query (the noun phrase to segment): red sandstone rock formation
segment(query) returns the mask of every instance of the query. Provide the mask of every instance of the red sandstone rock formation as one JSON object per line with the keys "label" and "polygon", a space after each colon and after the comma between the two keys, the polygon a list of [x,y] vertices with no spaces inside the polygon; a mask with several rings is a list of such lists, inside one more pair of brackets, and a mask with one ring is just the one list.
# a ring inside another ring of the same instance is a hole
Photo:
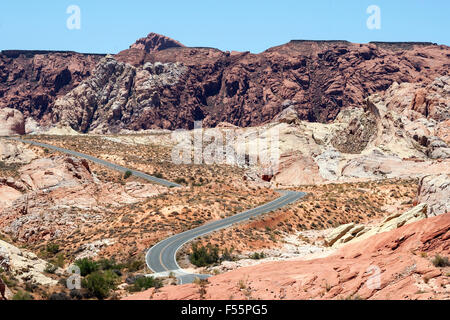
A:
{"label": "red sandstone rock formation", "polygon": [[150,33],[147,37],[142,38],[138,40],[134,44],[130,46],[131,49],[135,49],[144,50],[149,53],[175,47],[184,47],[184,45],[175,40],[171,39],[171,38],[154,33]]}
{"label": "red sandstone rock formation", "polygon": [[[378,234],[366,240],[345,246],[331,256],[320,259],[264,263],[256,266],[242,268],[210,278],[202,293],[198,284],[165,287],[156,291],[152,289],[129,297],[128,299],[201,299],[209,299],[382,299],[450,299],[449,289],[450,285],[448,277],[449,267],[434,266],[432,260],[436,253],[447,258],[450,253],[450,212],[442,215],[412,223],[392,231]],[[379,270],[379,279],[375,276]]]}
{"label": "red sandstone rock formation", "polygon": [[[99,131],[127,129],[136,130],[154,128],[192,128],[194,120],[204,119],[204,126],[214,126],[222,122],[240,126],[257,125],[268,121],[287,107],[292,106],[303,120],[326,122],[334,120],[341,109],[353,106],[361,106],[368,95],[386,90],[393,82],[416,82],[431,83],[436,77],[448,75],[450,47],[426,43],[387,43],[355,44],[344,41],[292,41],[287,44],[269,49],[261,54],[224,52],[211,48],[188,48],[169,38],[152,33],[148,37],[140,39],[127,50],[121,52],[114,57],[118,61],[130,64],[136,68],[114,83],[116,90],[111,91],[113,84],[109,81],[97,83],[96,91],[106,91],[108,95],[100,98],[82,89],[78,89],[78,100],[91,99],[95,106],[85,110],[74,110],[84,117],[85,125],[75,125],[79,131],[89,131],[100,127]],[[83,80],[97,78],[95,65],[100,61],[100,56],[71,53],[2,52],[0,56],[0,107],[9,107],[21,110],[26,117],[32,117],[42,122],[59,121],[61,117],[55,116],[54,101],[72,91]],[[186,69],[175,82],[165,83],[137,76],[147,63],[178,64]],[[97,98],[108,108],[113,107],[112,114],[96,113]],[[418,93],[413,108],[422,108],[424,97]],[[113,104],[113,100],[120,101],[121,106]],[[117,69],[111,69],[111,73],[117,73]]]}
{"label": "red sandstone rock formation", "polygon": [[0,108],[8,107],[21,111],[25,117],[32,117],[37,120],[47,119],[49,114],[49,110],[56,98],[64,95],[74,88],[84,79],[90,76],[93,69],[102,56],[95,55],[88,55],[71,52],[51,52],[29,51],[2,51],[0,54]]}

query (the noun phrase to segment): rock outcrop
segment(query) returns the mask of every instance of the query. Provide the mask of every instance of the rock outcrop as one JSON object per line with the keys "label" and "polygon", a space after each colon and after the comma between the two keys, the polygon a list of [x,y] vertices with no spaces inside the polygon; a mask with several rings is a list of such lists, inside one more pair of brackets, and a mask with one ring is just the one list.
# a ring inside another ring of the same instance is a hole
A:
{"label": "rock outcrop", "polygon": [[[37,257],[34,253],[22,250],[10,244],[0,240],[0,265],[6,265],[7,269],[3,269],[10,271],[12,275],[21,281],[27,281],[38,285],[51,286],[56,285],[57,281],[45,275],[45,271],[47,264],[47,262]],[[56,273],[60,274],[64,271],[58,269]],[[2,262],[2,256],[4,256],[3,263]]]}
{"label": "rock outcrop", "polygon": [[110,182],[102,182],[92,173],[87,161],[65,156],[53,156],[55,157],[37,159],[25,165],[18,169],[19,178],[0,178],[0,214],[2,218],[0,222],[0,229],[19,241],[28,242],[37,242],[58,239],[71,233],[81,225],[86,225],[98,223],[107,219],[108,208],[136,203],[167,191],[166,187],[132,181],[122,184]]}
{"label": "rock outcrop", "polygon": [[441,174],[439,175],[432,175],[426,176],[422,178],[419,183],[419,187],[417,201],[420,203],[427,203],[428,207],[428,215],[433,216],[443,214],[450,211],[450,174]]}
{"label": "rock outcrop", "polygon": [[[117,132],[124,128],[129,128],[137,130],[152,127],[167,127],[167,116],[170,112],[174,114],[180,111],[161,102],[165,91],[174,86],[179,87],[183,86],[181,79],[188,69],[177,63],[147,63],[137,68],[125,63],[117,61],[110,55],[101,60],[94,72],[92,77],[84,81],[70,93],[56,101],[53,110],[53,121],[72,128],[80,132],[94,131],[98,133]],[[146,122],[148,118],[152,118],[153,126]]]}
{"label": "rock outcrop", "polygon": [[325,243],[329,246],[337,247],[347,243],[359,241],[369,238],[377,234],[390,231],[411,223],[427,218],[427,204],[423,203],[403,213],[395,213],[388,216],[380,223],[376,225],[357,225],[353,223],[340,226],[332,231],[326,236]]}
{"label": "rock outcrop", "polygon": [[89,167],[87,160],[68,157],[56,157],[52,158],[48,158],[38,159],[20,169],[21,176],[20,179],[32,190],[40,190],[52,188],[56,188],[62,186],[78,186],[85,183],[92,183],[94,180]]}
{"label": "rock outcrop", "polygon": [[[450,97],[448,92],[450,77],[437,77],[429,86],[421,83],[399,85],[395,83],[383,94],[375,94],[368,97],[360,108],[349,108],[341,111],[333,122],[328,124],[312,123],[300,120],[298,112],[291,106],[276,116],[272,124],[261,127],[263,131],[278,131],[280,139],[280,165],[270,180],[284,185],[307,184],[313,182],[362,180],[373,179],[418,177],[442,173],[449,174],[450,147],[446,142],[449,138],[447,113],[450,109]],[[427,104],[434,112],[418,112],[411,109],[416,91],[420,91],[428,97]],[[309,168],[308,175],[301,175],[298,171],[304,171],[305,167]],[[307,166],[301,164],[310,162]]]}
{"label": "rock outcrop", "polygon": [[449,240],[450,236],[450,212],[439,216],[421,220],[358,242],[346,245],[330,256],[319,259],[263,263],[258,265],[239,269],[209,278],[208,282],[200,288],[197,284],[191,284],[173,287],[169,286],[156,290],[152,289],[130,296],[128,300],[169,299],[185,299],[189,300],[204,299],[335,299],[449,299],[450,285],[448,277],[449,267],[434,266],[431,262],[436,254],[446,257],[450,254]]}
{"label": "rock outcrop", "polygon": [[159,51],[171,48],[184,47],[184,45],[179,42],[168,37],[164,36],[155,33],[151,33],[145,37],[138,40],[132,45],[131,44],[130,49],[134,49],[143,50],[148,53]]}
{"label": "rock outcrop", "polygon": [[[179,62],[186,66],[189,71],[181,92],[174,94],[178,88],[172,87],[165,93],[182,98],[178,100],[168,99],[162,101],[167,105],[179,104],[188,114],[195,113],[194,118],[204,120],[206,126],[214,126],[223,121],[243,127],[258,125],[271,119],[290,105],[294,107],[302,120],[327,122],[335,119],[341,109],[354,106],[360,106],[367,95],[385,90],[394,82],[413,82],[418,80],[428,82],[440,75],[446,75],[448,71],[444,65],[448,62],[445,53],[449,49],[444,46],[418,44],[400,48],[401,54],[398,49],[374,44],[361,45],[340,41],[292,41],[287,44],[269,49],[261,54],[223,52],[209,48],[173,48],[152,53],[146,53],[139,64],[147,62]],[[192,116],[185,123],[174,120],[167,129],[192,127]],[[128,52],[122,52],[118,60],[130,62],[126,57]],[[130,55],[136,54],[130,51]]]}
{"label": "rock outcrop", "polygon": [[15,143],[11,142],[1,139],[0,142],[0,161],[8,165],[15,164],[25,164],[30,162],[38,157],[29,147],[24,144],[20,143]]}
{"label": "rock outcrop", "polygon": [[[299,119],[315,122],[329,122],[334,120],[342,109],[361,106],[368,95],[386,90],[394,83],[421,82],[432,90],[427,94],[418,92],[411,97],[412,105],[408,107],[415,112],[430,115],[434,120],[446,117],[445,102],[435,97],[432,91],[438,95],[446,87],[439,83],[429,84],[437,77],[448,76],[448,47],[429,43],[397,44],[385,45],[381,43],[355,44],[344,41],[293,41],[257,54],[246,52],[224,52],[211,48],[188,48],[173,40],[157,34],[151,34],[115,56],[116,66],[110,61],[97,66],[103,56],[58,52],[1,52],[0,57],[0,106],[21,110],[26,118],[32,117],[41,125],[59,121],[68,102],[75,104],[73,112],[79,115],[69,123],[80,131],[99,129],[113,131],[120,129],[139,130],[154,128],[174,129],[179,128],[192,128],[194,120],[204,120],[204,126],[212,127],[224,122],[243,127],[258,125],[271,120],[286,108],[291,107],[297,111]],[[177,84],[171,83],[165,84],[142,71],[147,64],[181,65],[185,69]],[[105,68],[112,68],[107,70],[118,83],[114,86],[104,78]],[[69,94],[64,103],[54,106],[55,101]],[[142,102],[143,111],[137,115],[132,114]],[[366,124],[354,122],[356,129]],[[94,105],[97,100],[101,103],[98,111]],[[90,85],[82,80],[91,79]],[[75,122],[81,117],[83,124]]]}
{"label": "rock outcrop", "polygon": [[25,118],[32,118],[41,123],[48,123],[50,109],[54,102],[58,97],[63,96],[78,85],[82,80],[90,76],[92,71],[97,63],[100,59],[102,55],[82,54],[71,52],[20,51],[2,51],[0,54],[0,108],[8,107],[22,112]]}
{"label": "rock outcrop", "polygon": [[0,109],[0,136],[25,135],[25,121],[23,116],[21,112],[17,110],[9,108]]}

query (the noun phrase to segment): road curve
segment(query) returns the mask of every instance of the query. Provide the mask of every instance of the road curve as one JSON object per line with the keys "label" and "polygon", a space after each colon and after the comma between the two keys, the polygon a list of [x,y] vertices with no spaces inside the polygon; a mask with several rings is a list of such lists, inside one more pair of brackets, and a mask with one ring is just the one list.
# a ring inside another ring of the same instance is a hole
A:
{"label": "road curve", "polygon": [[109,162],[89,155],[66,149],[43,143],[33,141],[29,140],[25,140],[15,137],[9,137],[6,139],[14,140],[25,143],[57,151],[70,155],[85,159],[96,163],[110,168],[116,171],[124,173],[130,171],[134,176],[139,177],[148,181],[162,185],[170,188],[175,187],[181,187],[181,185],[159,178],[155,177],[139,171],[134,170],[115,164]]}
{"label": "road curve", "polygon": [[[158,243],[147,251],[146,256],[146,264],[152,272],[168,275],[172,272],[178,279],[180,284],[191,283],[197,278],[206,278],[211,275],[191,274],[183,270],[177,263],[176,256],[179,249],[185,244],[199,237],[228,227],[232,225],[249,219],[256,216],[273,211],[296,201],[305,196],[305,193],[285,190],[278,190],[281,196],[275,200],[260,206],[217,221],[211,222],[196,228],[177,234]],[[134,170],[88,155],[74,151],[35,141],[21,139],[16,137],[7,137],[5,138],[49,149],[88,160],[123,173],[130,171],[133,175],[154,183],[169,187],[181,187],[181,185]]]}
{"label": "road curve", "polygon": [[182,233],[177,234],[158,243],[149,250],[146,255],[146,262],[148,267],[156,273],[167,273],[172,272],[178,279],[180,284],[189,283],[193,282],[196,277],[201,278],[207,278],[209,275],[190,274],[184,271],[177,263],[176,256],[179,249],[185,244],[203,235],[228,227],[232,225],[249,219],[256,216],[273,211],[298,200],[306,195],[304,192],[285,191],[278,191],[282,196],[273,201],[252,209],[243,212],[224,219],[212,222]]}

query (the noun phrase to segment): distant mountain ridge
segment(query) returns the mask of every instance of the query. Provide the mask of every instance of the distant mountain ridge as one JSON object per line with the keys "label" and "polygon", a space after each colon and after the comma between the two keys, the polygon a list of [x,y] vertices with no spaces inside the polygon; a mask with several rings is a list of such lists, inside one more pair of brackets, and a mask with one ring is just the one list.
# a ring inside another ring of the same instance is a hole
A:
{"label": "distant mountain ridge", "polygon": [[113,56],[64,52],[11,50],[0,53],[0,108],[7,107],[20,110],[27,118],[31,117],[43,126],[61,121],[79,131],[117,132],[123,129],[137,130],[156,128],[172,129],[192,128],[194,120],[203,120],[205,126],[214,126],[221,122],[226,122],[243,127],[257,125],[267,122],[284,109],[292,106],[303,120],[323,122],[333,121],[341,109],[361,105],[368,95],[386,90],[393,82],[420,82],[429,83],[439,76],[448,75],[450,62],[450,51],[448,46],[430,43],[412,42],[356,44],[341,40],[294,40],[286,44],[271,48],[259,54],[247,52],[226,52],[212,48],[190,48],[173,39],[151,32],[147,37],[139,39],[127,49]]}

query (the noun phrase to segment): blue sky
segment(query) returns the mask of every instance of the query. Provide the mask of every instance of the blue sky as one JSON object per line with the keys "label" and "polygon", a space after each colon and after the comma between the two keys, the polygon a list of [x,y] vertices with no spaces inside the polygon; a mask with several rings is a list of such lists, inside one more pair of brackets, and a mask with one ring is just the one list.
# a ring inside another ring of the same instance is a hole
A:
{"label": "blue sky", "polygon": [[[97,53],[116,53],[129,47],[135,40],[152,32],[160,33],[176,39],[188,46],[206,46],[229,50],[260,52],[270,47],[282,44],[294,39],[339,39],[365,43],[371,41],[428,41],[450,45],[450,0],[393,0],[389,1],[379,0],[326,0],[320,1],[284,0],[239,0],[208,0],[175,1],[135,0],[120,1],[90,0],[42,0],[38,1],[24,0],[5,1],[0,2],[0,50],[12,49],[71,50],[82,52]],[[369,30],[365,24],[369,16],[365,11],[369,5],[378,5],[381,10],[381,30]],[[81,10],[81,30],[70,30],[65,26],[69,15],[65,11],[69,5],[78,5]]]}

